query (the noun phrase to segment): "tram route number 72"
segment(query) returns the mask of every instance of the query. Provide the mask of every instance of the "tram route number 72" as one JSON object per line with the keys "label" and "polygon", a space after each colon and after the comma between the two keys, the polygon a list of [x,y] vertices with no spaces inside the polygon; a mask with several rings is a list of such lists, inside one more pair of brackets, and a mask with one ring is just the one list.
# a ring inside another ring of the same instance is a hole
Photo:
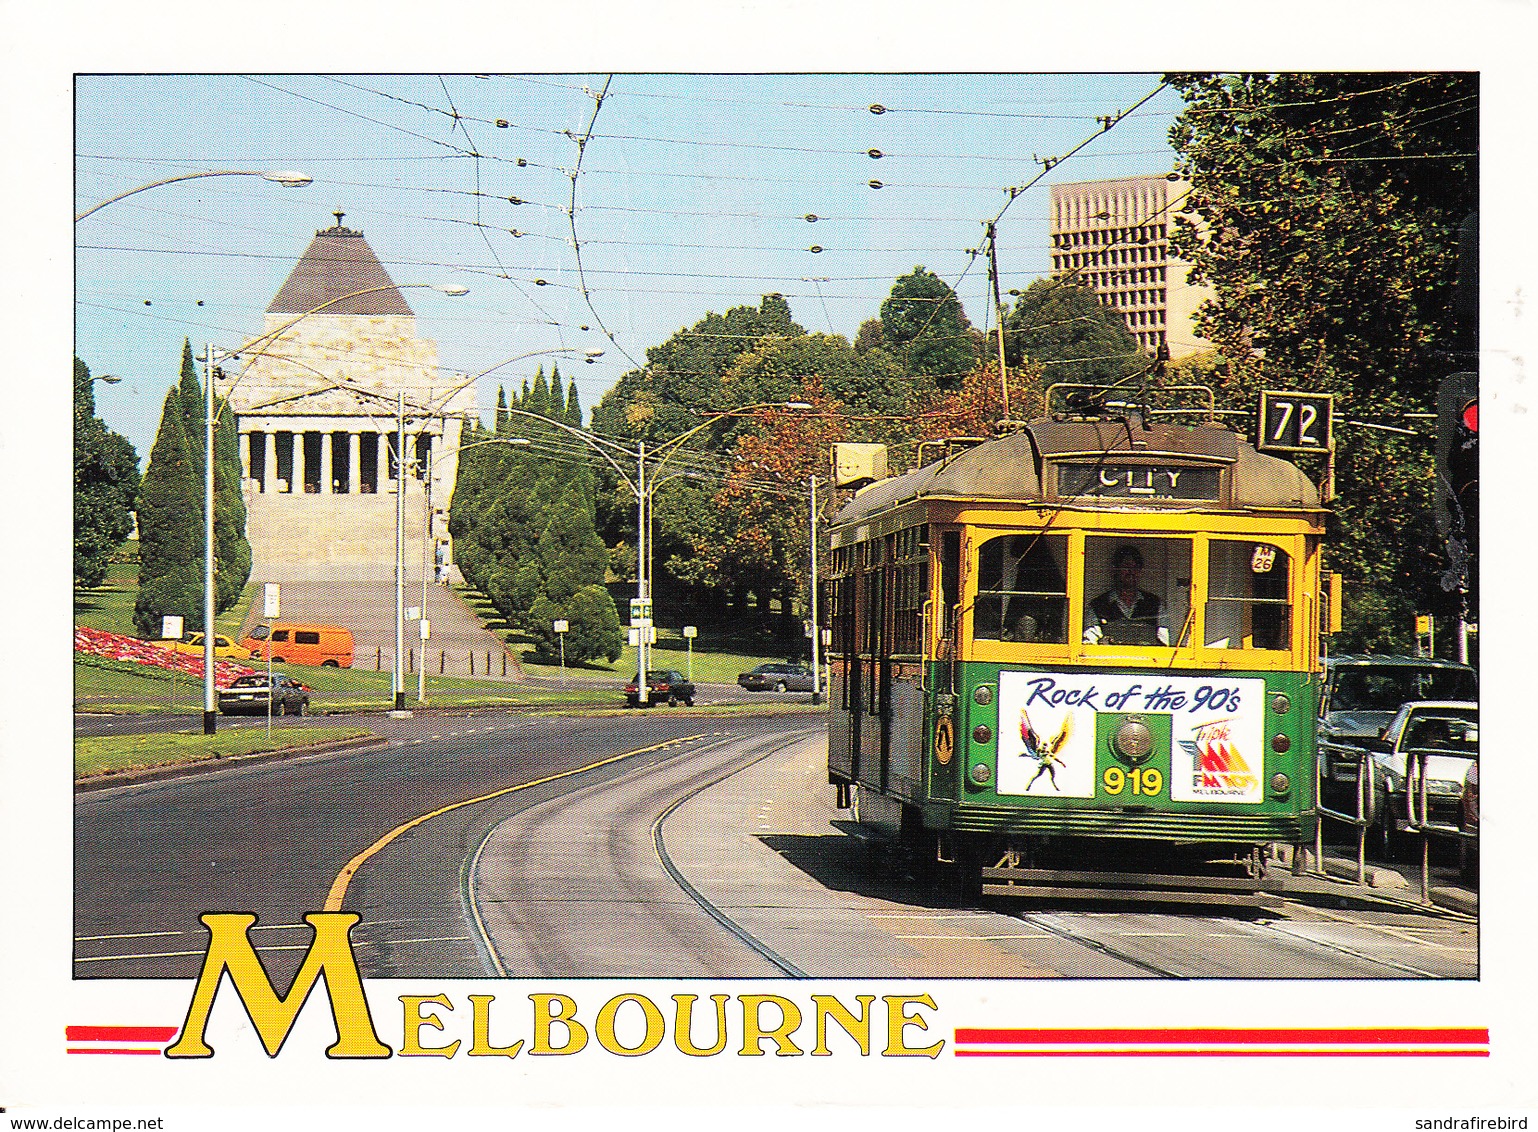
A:
{"label": "tram route number 72", "polygon": [[1287,391],[1263,391],[1260,396],[1258,450],[1290,452],[1327,452],[1332,450],[1333,395]]}

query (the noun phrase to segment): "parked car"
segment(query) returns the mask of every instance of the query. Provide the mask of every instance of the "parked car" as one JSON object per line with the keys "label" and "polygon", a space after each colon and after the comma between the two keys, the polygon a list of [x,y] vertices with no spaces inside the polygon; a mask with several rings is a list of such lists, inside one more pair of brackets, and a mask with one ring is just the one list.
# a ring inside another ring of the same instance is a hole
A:
{"label": "parked car", "polygon": [[747,691],[806,692],[814,691],[814,676],[808,668],[792,664],[771,663],[759,665],[749,672],[738,675],[738,684]]}
{"label": "parked car", "polygon": [[1354,816],[1357,812],[1356,785],[1358,760],[1366,760],[1365,749],[1377,741],[1403,704],[1413,701],[1477,701],[1477,675],[1472,668],[1457,663],[1420,657],[1376,655],[1338,655],[1327,658],[1319,705],[1318,733],[1321,764],[1321,802],[1325,808]]}
{"label": "parked car", "polygon": [[[675,670],[655,670],[647,672],[647,704],[663,702],[675,707],[679,702],[692,707],[696,690],[695,685]],[[628,706],[635,707],[640,705],[639,685],[636,679],[626,685],[625,692]]]}
{"label": "parked car", "polygon": [[219,710],[224,714],[256,713],[267,714],[270,697],[272,713],[302,716],[308,708],[310,700],[310,689],[298,680],[283,674],[273,674],[270,690],[267,675],[263,673],[237,677],[227,688],[220,690],[218,697]]}
{"label": "parked car", "polygon": [[334,625],[276,622],[270,625],[262,624],[253,627],[239,643],[250,649],[251,659],[263,659],[270,647],[272,662],[347,668],[353,665],[354,649],[353,635],[348,629]]}
{"label": "parked car", "polygon": [[1375,842],[1392,858],[1401,834],[1408,830],[1408,790],[1420,788],[1411,777],[1422,760],[1426,782],[1426,822],[1450,829],[1459,829],[1463,815],[1465,780],[1472,766],[1477,763],[1479,743],[1479,705],[1466,700],[1405,703],[1372,747],[1374,768],[1376,805],[1371,826]]}
{"label": "parked car", "polygon": [[[189,633],[180,640],[162,640],[155,642],[158,646],[178,652],[200,656],[204,654],[204,634],[200,632]],[[216,658],[225,659],[248,660],[251,656],[251,650],[223,635],[214,634],[214,653]]]}

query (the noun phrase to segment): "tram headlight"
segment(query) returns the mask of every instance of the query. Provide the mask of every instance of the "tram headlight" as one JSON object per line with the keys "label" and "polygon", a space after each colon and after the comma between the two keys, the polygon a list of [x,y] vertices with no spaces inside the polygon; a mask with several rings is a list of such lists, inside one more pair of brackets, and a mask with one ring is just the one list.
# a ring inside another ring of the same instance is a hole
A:
{"label": "tram headlight", "polygon": [[978,786],[986,785],[992,778],[992,769],[987,763],[974,763],[968,773],[971,781]]}
{"label": "tram headlight", "polygon": [[1278,772],[1271,777],[1270,786],[1273,793],[1279,795],[1285,795],[1290,789],[1290,778],[1284,773]]}
{"label": "tram headlight", "polygon": [[1123,723],[1114,734],[1112,741],[1117,754],[1130,766],[1136,766],[1147,760],[1153,749],[1153,735],[1148,726],[1141,720],[1131,719]]}
{"label": "tram headlight", "polygon": [[990,727],[986,724],[979,724],[973,729],[972,736],[975,743],[982,744],[987,744],[991,742],[993,738],[993,733]]}
{"label": "tram headlight", "polygon": [[974,691],[973,696],[975,703],[981,706],[986,706],[992,702],[992,691],[990,686],[986,685],[979,685]]}
{"label": "tram headlight", "polygon": [[1286,733],[1277,733],[1271,740],[1271,748],[1278,753],[1284,753],[1291,749],[1291,739]]}
{"label": "tram headlight", "polygon": [[1284,694],[1277,694],[1272,701],[1272,709],[1275,714],[1285,714],[1290,711],[1291,705],[1289,697]]}

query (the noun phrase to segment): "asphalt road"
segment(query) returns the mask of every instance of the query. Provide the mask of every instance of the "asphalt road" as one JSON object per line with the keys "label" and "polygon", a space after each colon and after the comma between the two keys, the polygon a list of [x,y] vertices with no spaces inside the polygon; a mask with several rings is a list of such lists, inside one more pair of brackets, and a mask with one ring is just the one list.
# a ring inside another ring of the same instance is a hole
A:
{"label": "asphalt road", "polygon": [[[624,758],[570,778],[526,785],[644,748],[632,761],[662,761],[677,755],[669,740],[718,732],[724,721],[695,713],[657,709],[601,717],[549,719],[501,713],[459,713],[374,721],[387,743],[380,749],[322,754],[77,793],[75,811],[76,977],[194,977],[206,935],[196,916],[207,910],[257,913],[259,949],[280,971],[295,969],[309,931],[301,916],[321,909],[338,876],[356,855],[402,825],[439,809],[522,785],[516,793],[448,811],[400,837],[386,863],[399,860],[399,867],[362,868],[353,879],[344,907],[366,912],[367,923],[353,933],[367,944],[366,973],[375,976],[428,970],[438,975],[489,973],[469,938],[460,879],[468,848],[510,812],[569,790],[582,781],[618,776],[630,768]],[[784,727],[783,717],[733,719],[732,730],[750,734]]]}
{"label": "asphalt road", "polygon": [[1434,915],[1378,898],[1298,898],[1277,914],[1257,918],[1131,908],[1075,910],[967,902],[919,855],[868,836],[831,805],[816,714],[749,718],[659,709],[583,719],[479,713],[378,721],[387,745],[79,793],[76,806],[76,977],[193,977],[202,956],[201,911],[254,911],[256,944],[280,986],[296,967],[310,936],[300,917],[333,901],[363,917],[354,934],[365,976],[762,977],[785,973],[822,977],[1317,978],[1472,978],[1478,971],[1478,923],[1470,917]]}

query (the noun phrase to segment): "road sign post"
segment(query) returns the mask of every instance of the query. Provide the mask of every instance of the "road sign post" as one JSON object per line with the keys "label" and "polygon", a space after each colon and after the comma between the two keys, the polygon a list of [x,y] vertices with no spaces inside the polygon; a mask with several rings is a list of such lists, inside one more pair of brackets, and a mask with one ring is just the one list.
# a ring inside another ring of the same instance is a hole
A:
{"label": "road sign post", "polygon": [[561,682],[563,690],[566,686],[564,655],[564,636],[569,630],[569,621],[565,619],[558,619],[553,621],[553,630],[558,635],[560,662]]}
{"label": "road sign post", "polygon": [[698,631],[696,626],[691,625],[682,627],[682,635],[686,639],[687,655],[687,672],[689,681],[693,682],[692,663],[692,645]]}

